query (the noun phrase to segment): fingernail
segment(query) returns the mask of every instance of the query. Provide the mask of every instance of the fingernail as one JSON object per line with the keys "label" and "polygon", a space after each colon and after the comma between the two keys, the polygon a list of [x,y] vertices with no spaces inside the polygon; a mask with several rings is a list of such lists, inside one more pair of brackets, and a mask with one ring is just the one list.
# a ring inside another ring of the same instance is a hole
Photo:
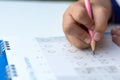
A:
{"label": "fingernail", "polygon": [[96,32],[94,36],[95,41],[99,41],[101,37],[101,33],[97,32]]}
{"label": "fingernail", "polygon": [[85,43],[89,44],[90,42],[90,38],[86,38],[85,41]]}

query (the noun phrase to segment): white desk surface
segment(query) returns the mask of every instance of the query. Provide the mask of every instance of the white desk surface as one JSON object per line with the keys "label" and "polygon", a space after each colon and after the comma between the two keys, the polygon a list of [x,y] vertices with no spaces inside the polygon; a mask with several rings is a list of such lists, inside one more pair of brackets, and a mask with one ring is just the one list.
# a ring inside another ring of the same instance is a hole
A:
{"label": "white desk surface", "polygon": [[11,1],[0,1],[0,35],[15,36],[13,35],[22,36],[37,36],[41,37],[56,36],[60,35],[58,36],[64,35],[63,31],[62,30],[62,18],[63,14],[66,9],[71,3],[72,2],[52,2],[34,1]]}

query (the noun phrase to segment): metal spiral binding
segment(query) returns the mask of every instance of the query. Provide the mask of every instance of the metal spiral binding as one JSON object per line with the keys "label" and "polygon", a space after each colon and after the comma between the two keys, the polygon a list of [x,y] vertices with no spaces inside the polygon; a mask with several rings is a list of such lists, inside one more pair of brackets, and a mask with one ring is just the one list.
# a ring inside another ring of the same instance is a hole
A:
{"label": "metal spiral binding", "polygon": [[18,75],[16,70],[15,65],[11,64],[13,65],[7,65],[6,68],[6,76],[8,80],[12,78],[13,77],[17,77]]}
{"label": "metal spiral binding", "polygon": [[8,41],[6,41],[0,40],[0,55],[2,55],[5,50],[11,50],[10,46]]}
{"label": "metal spiral binding", "polygon": [[4,41],[1,41],[0,44],[0,55],[2,55],[2,54],[5,50],[5,48]]}
{"label": "metal spiral binding", "polygon": [[10,45],[8,41],[4,41],[5,46],[7,50],[11,50]]}

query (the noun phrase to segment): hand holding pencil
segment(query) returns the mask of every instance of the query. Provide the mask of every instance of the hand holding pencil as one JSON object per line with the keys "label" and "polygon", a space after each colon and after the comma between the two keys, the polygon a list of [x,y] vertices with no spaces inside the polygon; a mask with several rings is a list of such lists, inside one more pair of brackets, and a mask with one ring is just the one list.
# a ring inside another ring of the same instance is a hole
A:
{"label": "hand holding pencil", "polygon": [[[67,38],[72,44],[78,48],[83,49],[90,47],[89,43],[90,44],[93,38],[93,42],[101,40],[102,37],[107,27],[108,23],[109,19],[110,20],[112,12],[111,7],[110,0],[91,0],[90,5],[91,3],[91,10],[92,16],[91,18],[87,11],[85,6],[85,2],[84,0],[80,0],[74,3],[69,6],[64,14],[63,19],[63,30]],[[90,32],[92,32],[92,35],[90,35]],[[94,45],[92,46],[94,47]],[[94,48],[93,49],[94,52]]]}
{"label": "hand holding pencil", "polygon": [[[94,50],[95,52],[95,43],[93,31],[92,29],[88,29],[89,34],[91,38],[91,40],[90,45],[94,56],[95,53]],[[92,15],[92,11],[91,7],[90,0],[85,0],[84,4],[85,2],[85,7],[88,14],[91,19],[93,19]]]}

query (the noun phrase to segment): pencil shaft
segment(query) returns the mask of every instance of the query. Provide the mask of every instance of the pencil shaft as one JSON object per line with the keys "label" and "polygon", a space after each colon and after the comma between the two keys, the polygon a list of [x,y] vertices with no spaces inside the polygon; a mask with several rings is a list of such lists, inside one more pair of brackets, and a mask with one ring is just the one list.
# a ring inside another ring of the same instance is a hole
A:
{"label": "pencil shaft", "polygon": [[[92,19],[92,12],[90,2],[90,0],[85,0],[85,6],[88,14],[91,19]],[[89,32],[91,39],[91,43],[90,43],[92,51],[96,50],[95,49],[95,42],[93,34],[93,32],[90,28],[89,30]]]}

